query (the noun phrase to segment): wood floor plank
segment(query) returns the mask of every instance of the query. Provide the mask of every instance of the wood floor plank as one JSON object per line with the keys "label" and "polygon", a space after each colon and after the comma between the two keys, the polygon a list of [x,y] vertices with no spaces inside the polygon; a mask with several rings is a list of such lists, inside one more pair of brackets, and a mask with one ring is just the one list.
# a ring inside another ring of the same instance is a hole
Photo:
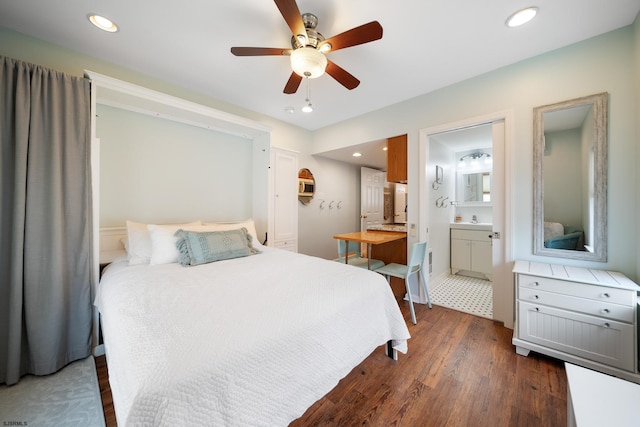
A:
{"label": "wood floor plank", "polygon": [[[493,321],[438,306],[428,309],[425,305],[416,304],[417,325],[412,325],[407,302],[402,300],[400,290],[397,297],[412,337],[409,341],[409,353],[394,361],[384,355],[384,349],[380,347],[338,383],[335,388],[308,409],[302,417],[292,423],[291,427],[364,425],[377,426],[450,426],[506,427],[517,426],[566,426],[566,376],[562,362],[533,352],[527,357],[517,355],[511,343],[512,331]],[[96,359],[107,427],[117,426],[111,400],[106,363],[103,356]]]}

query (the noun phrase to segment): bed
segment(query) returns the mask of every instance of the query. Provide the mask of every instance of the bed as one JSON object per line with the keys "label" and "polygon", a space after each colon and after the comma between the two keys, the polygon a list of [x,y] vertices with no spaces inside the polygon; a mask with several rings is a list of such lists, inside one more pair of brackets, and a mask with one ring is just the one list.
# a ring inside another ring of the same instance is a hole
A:
{"label": "bed", "polygon": [[370,271],[335,262],[259,245],[253,232],[252,244],[257,253],[193,266],[184,266],[177,262],[130,263],[131,252],[105,267],[97,292],[96,305],[99,309],[109,372],[109,378],[118,425],[179,425],[284,426],[302,415],[308,407],[328,392],[347,374],[377,348],[385,345],[403,353],[407,351],[408,329],[389,286],[383,277]]}

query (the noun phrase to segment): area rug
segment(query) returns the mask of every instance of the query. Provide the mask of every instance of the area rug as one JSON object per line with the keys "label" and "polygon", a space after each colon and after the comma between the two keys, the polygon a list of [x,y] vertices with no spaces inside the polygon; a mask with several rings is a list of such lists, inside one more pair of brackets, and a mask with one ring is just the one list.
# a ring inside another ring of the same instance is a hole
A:
{"label": "area rug", "polygon": [[12,386],[0,385],[0,425],[23,426],[63,426],[104,427],[105,423],[94,358],[91,356],[85,359],[71,363],[57,373],[46,376],[38,376],[28,375],[23,377],[18,384]]}
{"label": "area rug", "polygon": [[455,275],[450,275],[442,279],[430,284],[429,289],[430,296],[433,304],[453,309],[486,318],[493,319],[493,305],[492,282],[485,280],[470,277]]}

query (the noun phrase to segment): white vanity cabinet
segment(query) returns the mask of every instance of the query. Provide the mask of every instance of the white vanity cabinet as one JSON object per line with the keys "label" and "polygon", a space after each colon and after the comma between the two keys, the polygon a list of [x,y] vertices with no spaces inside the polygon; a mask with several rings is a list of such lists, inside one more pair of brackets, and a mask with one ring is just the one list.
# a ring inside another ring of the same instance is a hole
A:
{"label": "white vanity cabinet", "polygon": [[513,343],[518,354],[527,356],[531,350],[595,370],[636,382],[640,382],[638,371],[637,330],[637,293],[640,287],[621,273],[552,264],[516,261],[513,271],[515,275],[516,315]]}
{"label": "white vanity cabinet", "polygon": [[451,256],[451,273],[454,274],[461,270],[479,273],[482,273],[490,279],[492,272],[492,244],[490,236],[492,230],[474,229],[468,229],[456,228],[452,225],[450,232]]}

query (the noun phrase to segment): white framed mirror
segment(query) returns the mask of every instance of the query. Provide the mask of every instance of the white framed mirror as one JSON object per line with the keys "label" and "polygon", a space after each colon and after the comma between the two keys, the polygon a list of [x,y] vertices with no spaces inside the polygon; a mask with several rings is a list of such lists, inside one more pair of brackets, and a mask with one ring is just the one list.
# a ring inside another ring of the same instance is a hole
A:
{"label": "white framed mirror", "polygon": [[458,206],[491,206],[492,163],[491,148],[477,149],[462,154],[456,153],[459,158],[458,164],[456,170],[456,198]]}
{"label": "white framed mirror", "polygon": [[460,204],[491,204],[491,171],[484,171],[482,172],[472,172],[458,173],[458,178],[457,199]]}
{"label": "white framed mirror", "polygon": [[534,108],[533,113],[533,149],[534,219],[533,228],[534,254],[548,256],[602,262],[607,262],[607,125],[608,119],[607,115],[608,93],[598,94]]}

